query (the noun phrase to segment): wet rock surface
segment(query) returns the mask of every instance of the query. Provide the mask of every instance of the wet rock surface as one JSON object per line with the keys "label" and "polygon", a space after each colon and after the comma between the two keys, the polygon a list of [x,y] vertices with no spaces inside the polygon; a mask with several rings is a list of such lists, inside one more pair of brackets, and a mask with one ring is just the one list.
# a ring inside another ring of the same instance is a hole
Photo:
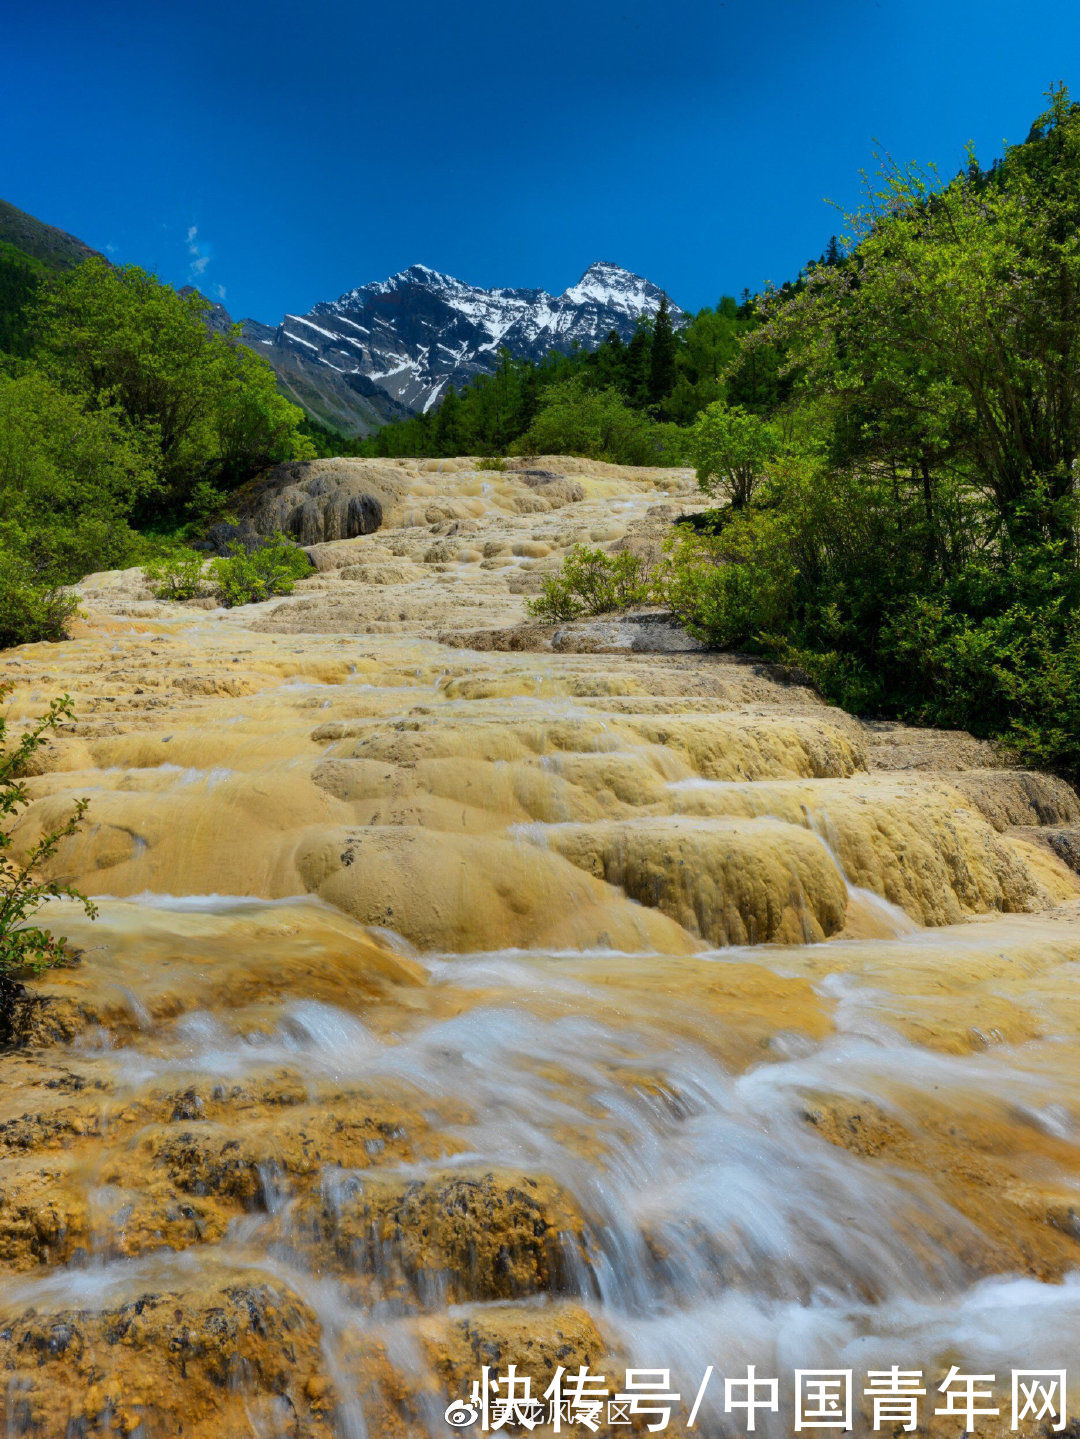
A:
{"label": "wet rock surface", "polygon": [[[273,479],[259,504],[321,505],[314,574],[288,599],[227,613],[153,602],[138,570],[89,578],[76,639],[5,653],[16,726],[66,689],[79,715],[35,760],[31,807],[15,838],[26,847],[86,794],[90,822],[57,853],[53,875],[101,897],[96,926],[62,903],[50,915],[83,957],[36,983],[25,1048],[5,1054],[0,1103],[0,1366],[5,1434],[35,1436],[445,1436],[447,1404],[466,1395],[481,1366],[517,1364],[541,1394],[557,1368],[587,1364],[620,1386],[626,1365],[665,1366],[691,1399],[704,1370],[790,1374],[794,1367],[992,1368],[1068,1365],[1080,1340],[1080,1004],[1075,983],[1080,950],[1079,802],[1059,780],[1002,767],[990,746],[964,735],[861,722],[821,703],[799,675],[741,657],[671,649],[658,615],[554,628],[529,621],[523,603],[577,541],[646,549],[690,497],[690,475],[544,457],[503,473],[468,462],[335,462]],[[379,500],[381,528],[348,538],[336,506],[361,493]],[[694,1432],[729,1432],[714,1389]],[[927,1406],[920,1432],[946,1432]],[[761,1430],[791,1433],[787,1412]]]}

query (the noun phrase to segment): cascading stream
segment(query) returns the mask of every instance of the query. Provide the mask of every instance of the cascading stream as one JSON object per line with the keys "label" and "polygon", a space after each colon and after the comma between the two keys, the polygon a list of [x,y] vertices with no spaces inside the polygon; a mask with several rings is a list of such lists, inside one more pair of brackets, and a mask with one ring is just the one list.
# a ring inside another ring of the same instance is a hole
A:
{"label": "cascading stream", "polygon": [[83,792],[94,822],[58,856],[56,873],[103,899],[94,927],[61,905],[53,915],[84,957],[46,980],[29,1049],[11,1057],[0,1107],[0,1344],[7,1434],[347,1438],[451,1433],[443,1414],[481,1372],[516,1361],[542,1391],[558,1364],[620,1377],[627,1366],[666,1367],[687,1401],[714,1365],[694,1432],[731,1433],[720,1375],[779,1374],[785,1407],[756,1430],[788,1434],[793,1369],[968,1366],[975,1372],[1067,1366],[1080,1340],[1080,1109],[1076,1100],[1080,883],[1043,834],[1080,820],[1077,798],[1051,780],[1000,770],[967,736],[876,734],[765,667],[709,655],[574,652],[597,638],[570,625],[550,651],[521,623],[520,594],[577,539],[636,544],[688,476],[573,463],[574,483],[545,501],[514,476],[391,465],[390,480],[419,497],[388,530],[320,550],[320,573],[280,605],[212,616],[153,605],[130,575],[90,581],[88,634],[63,648],[18,653],[22,714],[58,683],[74,693],[81,721],[46,754],[23,835],[28,842]]}

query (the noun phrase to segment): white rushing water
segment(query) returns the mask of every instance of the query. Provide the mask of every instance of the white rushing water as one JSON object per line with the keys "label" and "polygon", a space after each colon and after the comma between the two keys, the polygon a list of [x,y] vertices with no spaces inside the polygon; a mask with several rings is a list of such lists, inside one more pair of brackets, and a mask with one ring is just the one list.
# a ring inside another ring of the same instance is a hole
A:
{"label": "white rushing water", "polygon": [[[448,1134],[457,1152],[398,1171],[409,1177],[488,1165],[548,1175],[573,1197],[586,1221],[583,1244],[567,1236],[558,1273],[558,1294],[582,1301],[632,1365],[671,1368],[675,1388],[691,1397],[707,1372],[790,1375],[796,1368],[926,1368],[945,1352],[977,1371],[1065,1367],[1080,1342],[1080,1276],[1054,1287],[1021,1276],[981,1278],[960,1257],[976,1227],[936,1196],[923,1177],[865,1160],[822,1140],[805,1121],[806,1095],[844,1093],[889,1111],[917,1090],[992,1095],[1074,1144],[1076,1128],[1055,1100],[1060,1085],[1045,1063],[1054,1038],[991,1055],[946,1055],[903,1041],[886,1021],[891,997],[838,975],[823,979],[820,989],[837,1002],[836,1031],[821,1042],[781,1034],[761,1063],[731,1072],[707,1049],[649,1022],[605,1024],[603,991],[561,974],[559,960],[512,952],[430,960],[435,985],[483,988],[487,1001],[403,1035],[377,1036],[355,1016],[330,1004],[292,1000],[279,1005],[276,1023],[244,1033],[208,1012],[189,1013],[122,1046],[97,1036],[123,1093],[166,1075],[206,1075],[228,1080],[284,1069],[313,1086],[391,1078],[413,1089],[421,1106],[449,1098],[465,1101],[471,1117]],[[291,1285],[320,1315],[328,1369],[342,1395],[337,1425],[342,1436],[365,1435],[365,1400],[341,1358],[360,1333],[377,1332],[406,1371],[423,1365],[409,1332],[410,1315],[446,1304],[446,1280],[426,1270],[403,1295],[392,1241],[355,1246],[342,1272],[340,1247],[331,1265],[310,1242],[313,1210],[272,1167],[263,1172],[261,1210],[237,1221],[213,1254],[214,1263],[259,1268]],[[110,1258],[110,1239],[123,1230],[126,1194],[106,1187],[92,1194],[99,1242],[78,1264],[6,1285],[7,1301],[39,1305],[60,1296],[77,1307],[102,1306],[205,1265],[207,1248],[134,1260]],[[396,1173],[381,1162],[375,1171],[327,1169],[320,1191],[320,1242],[333,1245],[333,1224],[368,1183]],[[725,1432],[720,1381],[706,1391],[695,1425],[702,1433]],[[448,1429],[430,1395],[419,1405],[424,1427],[434,1436]],[[790,1414],[757,1416],[761,1433],[786,1433]],[[374,1289],[358,1303],[349,1267],[374,1279]],[[274,1414],[253,1417],[253,1434],[276,1434]],[[236,902],[208,897],[188,902],[210,911]],[[722,950],[712,957],[719,966],[750,955]],[[773,951],[779,971],[791,962],[790,952]],[[552,1014],[535,1013],[538,997],[550,1000]]]}

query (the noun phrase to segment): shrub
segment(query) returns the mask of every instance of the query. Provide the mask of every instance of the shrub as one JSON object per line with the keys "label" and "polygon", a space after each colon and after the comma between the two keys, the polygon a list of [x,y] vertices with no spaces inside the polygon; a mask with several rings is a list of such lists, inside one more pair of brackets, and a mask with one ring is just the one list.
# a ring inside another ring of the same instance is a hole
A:
{"label": "shrub", "polygon": [[721,496],[737,509],[749,502],[770,461],[775,458],[779,447],[777,434],[769,423],[737,406],[729,407],[722,401],[715,401],[699,416],[692,428],[687,448],[702,491],[711,496]]}
{"label": "shrub", "polygon": [[576,546],[566,557],[558,573],[545,579],[541,595],[527,602],[527,610],[534,617],[547,621],[559,621],[625,609],[647,602],[653,592],[652,580],[644,561],[626,550],[611,556],[598,548]]}
{"label": "shrub", "polygon": [[219,518],[227,506],[229,497],[226,491],[207,480],[201,480],[194,486],[185,508],[186,513],[193,527],[204,526],[212,520]]}
{"label": "shrub", "polygon": [[720,533],[701,532],[682,526],[669,542],[655,581],[656,594],[691,633],[714,644],[729,647],[768,647],[768,638],[786,625],[797,579],[785,515],[781,511],[728,511]]}
{"label": "shrub", "polygon": [[156,598],[171,601],[183,601],[194,597],[200,593],[203,587],[204,556],[184,546],[175,546],[164,550],[145,565],[145,574]]}
{"label": "shrub", "polygon": [[62,640],[78,602],[62,588],[91,571],[136,562],[142,542],[125,520],[133,505],[153,487],[154,477],[139,439],[111,404],[94,409],[84,397],[65,393],[45,376],[28,368],[13,377],[0,373],[0,649],[16,644]]}
{"label": "shrub", "polygon": [[680,526],[657,576],[657,592],[690,631],[717,646],[755,651],[804,669],[829,699],[857,713],[899,716],[915,723],[964,728],[1002,743],[1025,763],[1050,766],[1072,779],[1080,775],[1080,571],[1072,542],[1053,539],[1014,545],[1008,538],[982,539],[982,516],[970,494],[962,496],[963,510],[943,486],[938,501],[939,516],[960,515],[954,530],[932,546],[921,492],[914,485],[898,495],[892,474],[845,469],[787,456],[748,507],[723,511],[723,525],[712,535]]}
{"label": "shrub", "polygon": [[[11,832],[17,817],[30,804],[29,796],[21,776],[30,757],[65,720],[73,717],[73,703],[67,695],[53,700],[48,709],[13,745],[7,742],[5,719],[0,715],[0,1014],[6,1014],[17,995],[13,978],[21,972],[38,973],[66,958],[63,943],[45,929],[28,923],[49,898],[68,897],[80,903],[89,918],[97,918],[95,905],[72,887],[37,877],[42,866],[53,857],[62,841],[77,832],[89,803],[85,798],[77,800],[67,821],[58,829],[42,835],[20,861],[13,858],[14,841]],[[12,685],[0,685],[0,702],[11,693]]]}
{"label": "shrub", "polygon": [[656,466],[665,467],[683,466],[691,463],[690,447],[692,435],[690,430],[684,426],[668,421],[651,424],[651,435],[654,451],[650,463]]}
{"label": "shrub", "polygon": [[527,454],[567,454],[585,456],[619,464],[640,465],[667,463],[665,445],[670,446],[670,427],[657,425],[641,412],[630,408],[615,389],[591,389],[579,378],[549,386],[543,393],[542,407],[514,448],[516,452]]}
{"label": "shrub", "polygon": [[66,639],[68,622],[78,610],[77,598],[58,587],[38,579],[25,559],[0,545],[0,649],[21,644]]}
{"label": "shrub", "polygon": [[487,456],[480,459],[477,468],[482,471],[493,471],[502,472],[506,471],[508,467],[505,459],[500,456]]}
{"label": "shrub", "polygon": [[240,541],[232,544],[230,556],[216,559],[210,567],[222,604],[228,607],[260,602],[274,596],[291,594],[296,581],[311,573],[312,565],[301,547],[279,533],[261,547],[248,553]]}
{"label": "shrub", "polygon": [[1052,767],[1074,778],[1080,774],[1080,617],[1074,604],[1040,602],[1032,593],[1031,573],[1023,574],[1015,565],[992,586],[998,600],[988,613],[971,613],[967,597],[948,592],[912,598],[882,629],[881,648],[890,670],[909,677],[908,709],[916,718],[932,723],[969,728],[996,736],[1022,763]]}

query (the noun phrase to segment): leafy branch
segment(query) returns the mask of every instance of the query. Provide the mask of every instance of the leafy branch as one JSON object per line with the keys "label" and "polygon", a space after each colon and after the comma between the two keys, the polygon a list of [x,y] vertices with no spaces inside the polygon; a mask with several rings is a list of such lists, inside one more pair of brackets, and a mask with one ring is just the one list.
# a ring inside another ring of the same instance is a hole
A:
{"label": "leafy branch", "polygon": [[[22,970],[38,973],[61,962],[65,956],[63,943],[46,930],[27,923],[50,898],[69,898],[79,903],[89,919],[97,918],[97,906],[73,887],[39,877],[43,867],[54,857],[63,842],[79,830],[89,803],[86,798],[77,799],[67,820],[58,828],[44,833],[19,860],[14,857],[13,829],[18,816],[32,803],[24,778],[30,758],[66,720],[74,719],[73,700],[66,694],[52,700],[48,708],[10,747],[7,743],[7,720],[0,714],[0,977]],[[12,683],[0,684],[0,703],[11,695]]]}

